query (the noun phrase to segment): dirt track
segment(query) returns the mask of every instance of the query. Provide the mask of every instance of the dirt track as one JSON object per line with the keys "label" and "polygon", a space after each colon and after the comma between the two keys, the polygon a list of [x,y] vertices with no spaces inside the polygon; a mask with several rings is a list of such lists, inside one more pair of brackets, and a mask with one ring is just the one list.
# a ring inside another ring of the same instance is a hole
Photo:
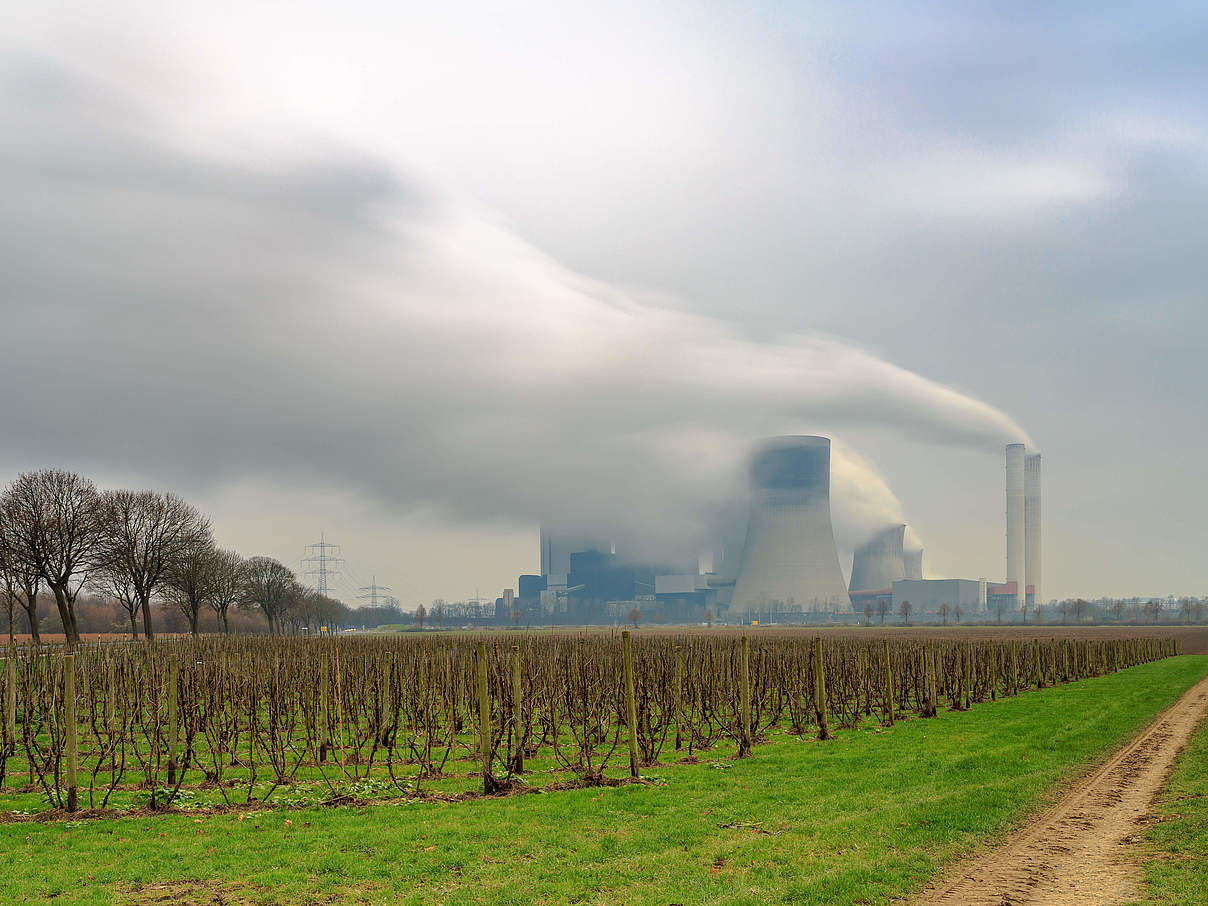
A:
{"label": "dirt track", "polygon": [[1195,685],[1109,761],[1080,782],[1055,805],[994,850],[967,863],[915,900],[919,904],[964,904],[994,906],[1022,904],[1118,904],[1133,901],[1141,895],[1139,867],[1132,857],[1129,837],[1138,830],[1181,751],[1208,710],[1208,677]]}

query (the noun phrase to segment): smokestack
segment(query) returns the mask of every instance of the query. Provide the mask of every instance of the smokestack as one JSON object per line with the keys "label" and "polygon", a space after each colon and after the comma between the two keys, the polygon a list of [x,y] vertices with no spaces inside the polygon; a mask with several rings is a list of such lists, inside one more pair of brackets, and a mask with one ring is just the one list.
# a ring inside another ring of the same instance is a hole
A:
{"label": "smokestack", "polygon": [[1041,454],[1033,453],[1025,456],[1024,475],[1024,542],[1025,564],[1025,586],[1033,586],[1035,605],[1042,603],[1041,582]]}
{"label": "smokestack", "polygon": [[907,577],[903,549],[905,525],[900,523],[881,532],[855,550],[849,590],[853,591],[862,590],[878,590],[890,588],[893,582]]}
{"label": "smokestack", "polygon": [[1017,603],[1024,603],[1025,568],[1024,491],[1024,471],[1025,445],[1020,443],[1006,445],[1006,582],[1016,582]]}
{"label": "smokestack", "polygon": [[830,473],[830,439],[811,436],[779,437],[764,444],[754,458],[752,470],[752,503],[745,547],[731,605],[734,611],[774,608],[807,612],[852,612],[851,602],[843,582],[832,526],[829,503]]}

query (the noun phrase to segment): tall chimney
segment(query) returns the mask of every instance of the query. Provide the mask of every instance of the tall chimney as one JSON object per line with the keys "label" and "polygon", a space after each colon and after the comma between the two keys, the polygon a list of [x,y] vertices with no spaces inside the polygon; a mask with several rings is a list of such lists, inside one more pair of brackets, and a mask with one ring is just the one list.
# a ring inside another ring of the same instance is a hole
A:
{"label": "tall chimney", "polygon": [[1016,582],[1017,603],[1023,604],[1025,583],[1024,472],[1025,445],[1020,443],[1006,445],[1006,582]]}
{"label": "tall chimney", "polygon": [[1026,454],[1024,466],[1024,524],[1025,586],[1033,586],[1035,605],[1043,603],[1041,588],[1041,455],[1037,453]]}

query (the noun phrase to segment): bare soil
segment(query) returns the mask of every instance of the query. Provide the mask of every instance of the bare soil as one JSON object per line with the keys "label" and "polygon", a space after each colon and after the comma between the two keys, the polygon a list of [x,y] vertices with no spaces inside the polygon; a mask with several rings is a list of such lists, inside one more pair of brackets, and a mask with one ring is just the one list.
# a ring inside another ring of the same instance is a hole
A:
{"label": "bare soil", "polygon": [[1124,904],[1141,897],[1140,870],[1132,842],[1133,835],[1141,829],[1178,756],[1208,711],[1208,678],[1201,680],[1110,760],[1081,781],[1050,808],[999,847],[964,864],[943,881],[927,889],[915,902],[919,904],[961,904],[991,906],[1062,904]]}

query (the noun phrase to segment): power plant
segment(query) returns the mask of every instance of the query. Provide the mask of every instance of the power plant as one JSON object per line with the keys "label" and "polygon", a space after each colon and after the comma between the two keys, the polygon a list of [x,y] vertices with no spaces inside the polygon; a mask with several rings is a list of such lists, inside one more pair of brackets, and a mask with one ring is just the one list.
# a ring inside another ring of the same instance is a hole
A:
{"label": "power plant", "polygon": [[[884,530],[856,549],[849,586],[850,591],[891,588],[893,581],[908,578],[904,550],[905,524],[899,524]],[[919,567],[921,572],[921,551],[919,551]]]}
{"label": "power plant", "polygon": [[849,583],[844,583],[833,529],[830,503],[831,449],[829,437],[785,436],[764,441],[753,455],[750,470],[750,505],[744,543],[721,545],[715,572],[702,573],[691,564],[647,562],[586,531],[565,532],[541,525],[541,575],[520,575],[515,596],[510,589],[496,601],[495,622],[583,625],[646,619],[655,622],[847,622],[857,617],[896,615],[924,620],[983,618],[989,612],[1012,619],[1024,607],[1040,603],[1041,558],[1040,455],[1015,442],[1006,446],[1006,579],[1000,583],[984,579],[924,578],[922,547],[904,522],[878,531],[855,549]]}
{"label": "power plant", "polygon": [[751,472],[752,502],[745,546],[730,608],[787,612],[830,613],[851,613],[851,603],[843,579],[833,533],[830,509],[830,439],[816,436],[789,436],[769,441],[756,454]]}
{"label": "power plant", "polygon": [[1030,595],[1031,603],[1038,604],[1044,602],[1041,593],[1041,458],[1040,453],[1030,453],[1025,456],[1024,473],[1024,566],[1025,598]]}
{"label": "power plant", "polygon": [[1024,468],[1025,444],[1013,443],[1006,446],[1006,509],[1005,514],[1006,536],[1006,583],[1015,583],[1017,603],[1024,604],[1025,569]]}

